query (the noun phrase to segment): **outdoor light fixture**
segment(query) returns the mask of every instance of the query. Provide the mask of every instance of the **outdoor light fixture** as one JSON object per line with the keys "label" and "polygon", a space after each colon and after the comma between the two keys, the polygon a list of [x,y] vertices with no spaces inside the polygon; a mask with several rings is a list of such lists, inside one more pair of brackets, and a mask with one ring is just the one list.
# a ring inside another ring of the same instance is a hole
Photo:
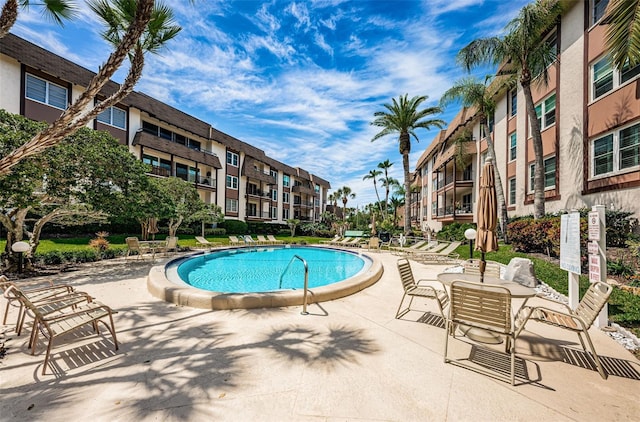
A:
{"label": "outdoor light fixture", "polygon": [[473,259],[473,244],[477,234],[476,230],[472,228],[468,228],[470,229],[465,230],[464,234],[465,238],[469,240],[470,256],[469,254],[470,259]]}
{"label": "outdoor light fixture", "polygon": [[13,252],[18,254],[18,272],[22,274],[23,264],[23,256],[24,252],[27,252],[30,248],[29,244],[23,241],[14,242],[11,248]]}

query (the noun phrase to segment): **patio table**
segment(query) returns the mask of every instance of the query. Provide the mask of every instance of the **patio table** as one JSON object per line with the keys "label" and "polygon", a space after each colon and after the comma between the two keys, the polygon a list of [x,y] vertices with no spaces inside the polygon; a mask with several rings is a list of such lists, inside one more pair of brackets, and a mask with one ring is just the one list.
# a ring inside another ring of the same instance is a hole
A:
{"label": "patio table", "polygon": [[139,241],[140,246],[149,249],[150,252],[151,250],[152,256],[152,260],[156,259],[155,258],[155,255],[157,250],[163,248],[166,244],[166,240],[152,240],[150,241]]}

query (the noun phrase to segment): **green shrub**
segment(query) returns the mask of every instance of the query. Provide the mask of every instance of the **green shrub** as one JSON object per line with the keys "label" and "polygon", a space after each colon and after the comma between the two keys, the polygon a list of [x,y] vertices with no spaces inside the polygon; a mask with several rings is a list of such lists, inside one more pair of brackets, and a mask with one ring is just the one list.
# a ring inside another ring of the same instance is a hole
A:
{"label": "green shrub", "polygon": [[218,227],[214,228],[205,228],[205,235],[210,236],[225,236],[226,234],[226,229]]}
{"label": "green shrub", "polygon": [[623,276],[627,277],[633,275],[635,272],[634,267],[630,264],[626,263],[623,258],[619,258],[614,260],[607,260],[607,273],[612,275]]}
{"label": "green shrub", "polygon": [[625,247],[632,234],[633,230],[638,224],[638,219],[632,217],[634,213],[625,211],[607,210],[605,214],[606,222],[606,229],[607,247]]}
{"label": "green shrub", "polygon": [[226,220],[220,224],[219,222],[219,227],[226,229],[226,233],[234,235],[237,234],[248,234],[248,226],[246,222],[238,220]]}
{"label": "green shrub", "polygon": [[441,240],[452,241],[466,241],[464,233],[467,229],[471,228],[475,229],[476,228],[475,224],[465,223],[464,224],[458,223],[453,223],[443,227],[436,235],[437,239]]}

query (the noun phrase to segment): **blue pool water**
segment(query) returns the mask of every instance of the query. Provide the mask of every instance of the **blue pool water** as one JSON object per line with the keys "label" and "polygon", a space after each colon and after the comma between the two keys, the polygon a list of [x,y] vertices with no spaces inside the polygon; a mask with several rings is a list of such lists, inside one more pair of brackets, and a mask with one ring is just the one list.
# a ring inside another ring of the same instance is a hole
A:
{"label": "blue pool water", "polygon": [[[304,281],[304,264],[297,258],[289,265],[294,255],[298,255],[307,262],[309,271],[309,287],[317,287],[341,281],[354,276],[370,267],[371,261],[367,258],[351,252],[311,247],[277,247],[240,248],[218,251],[189,258],[177,264],[177,276],[186,284],[205,290],[229,293],[267,292],[282,289],[302,289]],[[168,267],[167,274],[172,272]]]}

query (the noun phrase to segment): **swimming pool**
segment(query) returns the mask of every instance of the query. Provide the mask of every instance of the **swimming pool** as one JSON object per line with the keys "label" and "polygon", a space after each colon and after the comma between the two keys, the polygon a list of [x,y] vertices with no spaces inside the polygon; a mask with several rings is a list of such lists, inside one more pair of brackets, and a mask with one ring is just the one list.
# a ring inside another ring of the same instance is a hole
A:
{"label": "swimming pool", "polygon": [[[287,266],[292,259],[282,255],[287,249],[304,258],[312,254],[308,261],[309,273],[309,292],[307,303],[319,302],[337,299],[357,292],[375,283],[382,276],[383,267],[379,260],[372,255],[368,255],[325,247],[301,247],[278,246],[259,248],[233,248],[207,253],[199,253],[172,261],[166,265],[159,265],[152,268],[147,279],[148,290],[154,296],[177,305],[206,309],[228,309],[295,306],[303,304],[304,265],[298,260],[294,260],[283,276],[281,290],[279,285],[282,265]],[[252,271],[251,267],[256,266],[259,260],[271,275],[271,285],[248,289],[242,286]],[[209,265],[217,265],[225,260],[234,260],[235,264],[225,263],[230,267],[237,267],[243,269],[233,275],[221,277],[226,279],[225,284],[217,284],[209,277],[205,277]],[[345,272],[336,279],[322,279],[311,274],[318,271],[312,259],[315,258],[325,262],[323,273],[328,271],[327,267],[337,269],[344,267]],[[192,286],[191,282],[202,283],[207,290]],[[186,275],[183,279],[178,275],[182,270]]]}
{"label": "swimming pool", "polygon": [[308,287],[317,287],[341,281],[357,275],[361,271],[366,270],[371,264],[371,260],[365,256],[347,251],[324,248],[298,246],[296,247],[274,247],[240,248],[218,251],[193,257],[167,267],[167,275],[169,279],[179,283],[183,282],[198,289],[231,293],[263,292],[284,289],[303,289],[305,273],[304,263],[295,257],[303,258],[308,265]]}

